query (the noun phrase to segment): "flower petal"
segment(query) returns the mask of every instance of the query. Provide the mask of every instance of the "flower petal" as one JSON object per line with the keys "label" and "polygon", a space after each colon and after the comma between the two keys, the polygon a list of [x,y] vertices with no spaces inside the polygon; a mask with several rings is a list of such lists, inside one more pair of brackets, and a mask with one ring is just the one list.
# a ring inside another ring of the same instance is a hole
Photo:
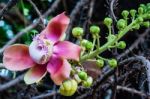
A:
{"label": "flower petal", "polygon": [[67,41],[59,41],[61,42],[57,42],[54,47],[53,50],[54,52],[53,53],[58,56],[68,59],[70,59],[77,60],[78,62],[81,50],[81,47],[77,45]]}
{"label": "flower petal", "polygon": [[24,80],[26,84],[31,84],[39,82],[46,74],[47,73],[46,66],[42,65],[40,65],[36,64],[34,67],[27,71],[27,72],[24,77]]}
{"label": "flower petal", "polygon": [[47,71],[50,72],[51,79],[53,80],[55,84],[59,85],[63,83],[62,82],[68,78],[69,78],[70,73],[71,69],[71,67],[67,60],[66,60],[62,58],[60,58],[53,56],[50,60],[47,66]]}
{"label": "flower petal", "polygon": [[34,66],[35,64],[30,57],[29,53],[28,46],[27,46],[23,44],[14,44],[16,45],[12,45],[5,49],[3,55],[3,63],[6,68],[10,70],[17,71],[23,70]]}
{"label": "flower petal", "polygon": [[53,42],[55,42],[61,39],[62,36],[64,36],[64,33],[69,23],[70,19],[66,16],[64,12],[51,19],[47,26],[41,33],[41,35],[44,35]]}

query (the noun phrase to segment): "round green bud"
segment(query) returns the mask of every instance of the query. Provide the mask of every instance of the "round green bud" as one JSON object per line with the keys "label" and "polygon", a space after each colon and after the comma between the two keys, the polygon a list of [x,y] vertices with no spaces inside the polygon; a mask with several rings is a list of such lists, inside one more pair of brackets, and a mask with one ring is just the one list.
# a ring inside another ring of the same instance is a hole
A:
{"label": "round green bud", "polygon": [[143,22],[143,24],[142,25],[147,28],[149,28],[150,26],[150,22],[148,20],[147,22]]}
{"label": "round green bud", "polygon": [[121,15],[126,19],[128,17],[129,13],[127,10],[123,10],[125,11],[122,11]]}
{"label": "round green bud", "polygon": [[140,29],[140,25],[139,24],[135,24],[137,25],[134,25],[133,29],[138,30]]}
{"label": "round green bud", "polygon": [[66,96],[71,96],[76,92],[78,84],[77,86],[77,82],[73,79],[70,80],[67,80],[62,83],[59,89],[60,94]]}
{"label": "round green bud", "polygon": [[133,9],[130,10],[130,15],[133,17],[135,17],[135,15],[137,11]]}
{"label": "round green bud", "polygon": [[100,28],[97,26],[94,25],[90,27],[90,32],[94,35],[98,34],[100,32]]}
{"label": "round green bud", "polygon": [[136,20],[137,23],[139,23],[143,22],[143,18],[139,16]]}
{"label": "round green bud", "polygon": [[111,68],[113,68],[117,67],[117,60],[115,59],[110,59],[112,60],[108,60],[108,63]]}
{"label": "round green bud", "polygon": [[102,68],[104,65],[104,60],[100,59],[99,58],[96,62],[96,65],[100,68]]}
{"label": "round green bud", "polygon": [[138,9],[138,13],[141,14],[145,13],[144,12],[144,11],[143,7],[139,7]]}
{"label": "round green bud", "polygon": [[83,32],[83,28],[79,27],[74,27],[76,28],[73,28],[72,32],[73,36],[78,38],[78,37],[82,36],[84,31]]}
{"label": "round green bud", "polygon": [[117,27],[119,30],[123,29],[127,26],[127,22],[123,19],[120,19],[117,23]]}
{"label": "round green bud", "polygon": [[84,39],[81,41],[81,45],[84,46],[85,46],[88,41],[89,40]]}
{"label": "round green bud", "polygon": [[86,41],[85,47],[87,50],[91,50],[93,46],[92,42],[88,41],[87,43]]}
{"label": "round green bud", "polygon": [[107,27],[111,26],[112,23],[112,19],[108,17],[104,19],[104,23]]}
{"label": "round green bud", "polygon": [[121,41],[117,44],[117,48],[122,49],[126,48],[126,44],[125,41]]}
{"label": "round green bud", "polygon": [[87,73],[83,71],[80,71],[78,74],[79,78],[82,80],[86,80],[87,78]]}
{"label": "round green bud", "polygon": [[84,82],[82,83],[84,87],[90,87],[91,86],[93,82],[93,78],[92,77],[88,77],[86,81],[82,81]]}
{"label": "round green bud", "polygon": [[110,35],[109,35],[107,39],[109,40],[107,41],[111,41],[117,38],[116,37],[116,36],[112,34]]}

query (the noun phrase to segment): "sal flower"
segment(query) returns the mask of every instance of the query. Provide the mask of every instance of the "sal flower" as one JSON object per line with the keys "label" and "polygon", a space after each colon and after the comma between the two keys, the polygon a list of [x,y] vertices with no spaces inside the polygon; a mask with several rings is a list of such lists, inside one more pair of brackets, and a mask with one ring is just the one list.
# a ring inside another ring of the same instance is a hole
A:
{"label": "sal flower", "polygon": [[46,28],[39,34],[33,38],[33,40],[29,46],[22,44],[15,44],[10,46],[6,48],[3,54],[3,62],[6,68],[13,71],[21,71],[30,68],[27,72],[24,77],[24,82],[25,80],[26,84],[31,84],[37,82],[38,82],[45,76],[48,71],[50,74],[51,79],[53,80],[55,84],[60,85],[65,79],[69,78],[70,73],[71,69],[71,66],[67,60],[68,59],[70,59],[78,61],[81,50],[80,46],[74,44],[68,41],[62,41],[63,36],[64,38],[65,32],[70,20],[64,13],[62,13],[51,19]]}

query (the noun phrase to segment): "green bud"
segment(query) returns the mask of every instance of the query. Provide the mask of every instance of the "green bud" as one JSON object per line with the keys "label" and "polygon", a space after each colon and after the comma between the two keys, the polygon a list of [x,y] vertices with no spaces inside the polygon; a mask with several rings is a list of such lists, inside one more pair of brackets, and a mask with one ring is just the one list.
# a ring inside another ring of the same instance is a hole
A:
{"label": "green bud", "polygon": [[138,30],[140,29],[140,26],[141,25],[137,24],[133,26],[133,29]]}
{"label": "green bud", "polygon": [[81,42],[82,47],[83,46],[86,46],[86,43],[89,41],[85,39],[84,38]]}
{"label": "green bud", "polygon": [[100,30],[101,29],[97,26],[94,25],[90,27],[90,32],[94,35],[99,34]]}
{"label": "green bud", "polygon": [[109,66],[113,68],[117,67],[117,60],[115,59],[110,59],[112,60],[108,60],[108,62]]}
{"label": "green bud", "polygon": [[133,17],[135,17],[135,15],[137,11],[133,9],[131,10],[130,11],[130,15]]}
{"label": "green bud", "polygon": [[143,7],[139,7],[138,9],[138,13],[141,14],[145,13],[144,12],[144,11]]}
{"label": "green bud", "polygon": [[93,46],[92,42],[88,41],[87,43],[86,41],[85,47],[87,50],[91,50]]}
{"label": "green bud", "polygon": [[102,68],[104,65],[104,60],[100,59],[99,58],[96,62],[97,66],[100,68]]}
{"label": "green bud", "polygon": [[93,82],[93,78],[92,77],[88,77],[86,81],[83,82],[83,86],[86,87],[90,87],[91,86]]}
{"label": "green bud", "polygon": [[117,48],[122,49],[126,48],[126,44],[125,41],[121,41],[117,44]]}
{"label": "green bud", "polygon": [[124,19],[120,19],[117,23],[117,28],[120,30],[124,29],[127,25],[127,23]]}
{"label": "green bud", "polygon": [[83,71],[80,71],[78,74],[79,78],[82,80],[86,80],[87,78],[87,73]]}
{"label": "green bud", "polygon": [[149,28],[150,26],[150,22],[148,20],[147,22],[143,22],[143,24],[142,25],[147,28]]}
{"label": "green bud", "polygon": [[123,10],[125,11],[122,11],[121,15],[122,15],[125,20],[128,16],[129,14],[130,13],[126,10]]}
{"label": "green bud", "polygon": [[139,16],[136,20],[137,23],[139,23],[143,22],[143,18]]}
{"label": "green bud", "polygon": [[112,23],[112,19],[108,17],[104,19],[104,23],[107,27],[111,26]]}
{"label": "green bud", "polygon": [[109,40],[107,41],[111,41],[117,38],[116,37],[116,36],[112,34],[110,35],[109,35],[107,39]]}
{"label": "green bud", "polygon": [[67,80],[63,82],[59,89],[60,94],[66,96],[71,96],[76,92],[77,88],[77,82],[73,79],[69,80]]}
{"label": "green bud", "polygon": [[83,32],[83,28],[79,27],[74,27],[76,28],[73,28],[72,32],[73,36],[78,38],[78,37],[82,36],[84,31]]}
{"label": "green bud", "polygon": [[150,14],[147,14],[146,18],[149,19],[150,19]]}

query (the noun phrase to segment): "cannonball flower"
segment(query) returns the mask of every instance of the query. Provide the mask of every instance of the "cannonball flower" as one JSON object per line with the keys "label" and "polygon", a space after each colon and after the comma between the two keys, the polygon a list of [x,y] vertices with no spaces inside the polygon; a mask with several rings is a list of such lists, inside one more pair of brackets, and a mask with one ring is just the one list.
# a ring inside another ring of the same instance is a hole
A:
{"label": "cannonball flower", "polygon": [[69,59],[77,61],[79,60],[79,58],[81,50],[80,46],[79,46],[68,41],[61,41],[65,34],[65,31],[69,23],[70,19],[63,13],[62,13],[51,19],[46,28],[39,34],[34,37],[33,40],[29,46],[22,44],[15,44],[8,47],[4,50],[3,57],[3,63],[7,69],[14,71],[21,71],[30,68],[27,72],[24,77],[24,80],[26,84],[31,84],[37,82],[39,82],[46,74],[48,71],[50,74],[50,76],[56,85],[60,85],[65,79],[69,78],[70,73],[71,69],[71,66],[67,60]]}

